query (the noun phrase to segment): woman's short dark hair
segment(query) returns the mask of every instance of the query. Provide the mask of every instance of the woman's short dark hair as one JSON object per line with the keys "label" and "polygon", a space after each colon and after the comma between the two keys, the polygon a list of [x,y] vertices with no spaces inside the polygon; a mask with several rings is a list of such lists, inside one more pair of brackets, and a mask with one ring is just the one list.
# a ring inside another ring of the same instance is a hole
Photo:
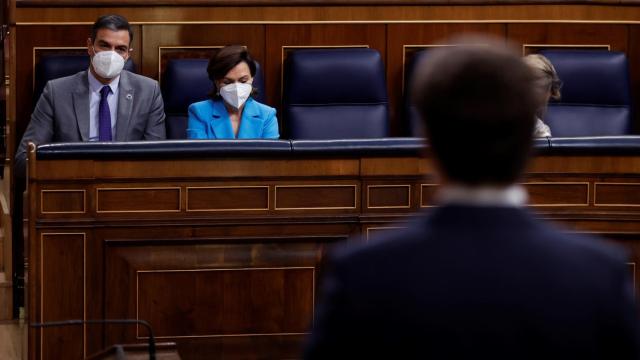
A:
{"label": "woman's short dark hair", "polygon": [[114,14],[104,15],[98,18],[93,25],[91,35],[91,39],[94,43],[99,29],[108,29],[113,31],[128,30],[131,45],[133,38],[133,32],[131,27],[127,19],[123,16]]}
{"label": "woman's short dark hair", "polygon": [[[213,55],[209,61],[207,68],[209,78],[214,84],[214,88],[209,95],[211,98],[219,98],[218,90],[215,87],[215,82],[225,77],[228,72],[241,62],[245,62],[248,66],[252,77],[255,77],[256,71],[256,64],[246,47],[238,45],[230,45],[222,48]],[[254,86],[252,93],[254,95],[258,92]]]}

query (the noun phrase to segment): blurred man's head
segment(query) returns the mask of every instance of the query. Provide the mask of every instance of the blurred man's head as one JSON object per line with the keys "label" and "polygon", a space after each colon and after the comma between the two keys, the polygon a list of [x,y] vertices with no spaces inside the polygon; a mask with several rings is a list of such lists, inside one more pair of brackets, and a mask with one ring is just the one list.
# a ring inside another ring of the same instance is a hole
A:
{"label": "blurred man's head", "polygon": [[505,46],[490,39],[481,39],[481,45],[461,45],[434,48],[418,69],[418,74],[414,81],[414,102],[424,121],[430,148],[446,181],[469,186],[488,185],[496,186],[507,185],[516,182],[524,169],[530,150],[535,119],[536,100],[533,88],[533,73],[520,57]]}

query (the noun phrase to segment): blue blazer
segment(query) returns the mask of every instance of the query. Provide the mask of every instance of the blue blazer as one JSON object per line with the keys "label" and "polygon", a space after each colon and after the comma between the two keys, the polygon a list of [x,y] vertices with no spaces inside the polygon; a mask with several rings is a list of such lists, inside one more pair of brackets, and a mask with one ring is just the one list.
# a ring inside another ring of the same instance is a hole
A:
{"label": "blue blazer", "polygon": [[[188,109],[187,139],[235,139],[230,119],[224,103],[222,99],[212,100],[211,99],[191,104]],[[275,109],[249,98],[246,102],[244,106],[238,132],[237,138],[252,139],[279,139],[278,123]]]}

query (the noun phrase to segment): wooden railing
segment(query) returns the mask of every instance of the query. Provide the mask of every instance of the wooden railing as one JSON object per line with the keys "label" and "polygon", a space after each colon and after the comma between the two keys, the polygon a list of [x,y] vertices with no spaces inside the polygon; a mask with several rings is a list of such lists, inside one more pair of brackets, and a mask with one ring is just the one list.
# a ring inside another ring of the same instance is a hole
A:
{"label": "wooden railing", "polygon": [[[38,158],[33,147],[29,159],[28,315],[30,323],[68,319],[135,318],[150,321],[159,339],[177,342],[182,358],[297,358],[315,307],[322,260],[328,248],[341,241],[363,241],[401,227],[416,212],[430,209],[437,186],[429,160],[403,151],[352,150],[285,154],[268,150],[242,154],[201,150],[196,154],[184,154],[184,144],[165,143],[167,150],[144,153],[145,143],[139,149],[95,156],[86,149],[76,155],[63,151]],[[533,212],[570,230],[599,234],[628,247],[631,253],[629,268],[639,286],[636,265],[640,260],[640,151],[589,151],[582,148],[577,151],[540,149],[523,182],[529,193]],[[77,359],[115,343],[145,342],[143,330],[88,325],[83,328],[29,330],[29,359]]]}

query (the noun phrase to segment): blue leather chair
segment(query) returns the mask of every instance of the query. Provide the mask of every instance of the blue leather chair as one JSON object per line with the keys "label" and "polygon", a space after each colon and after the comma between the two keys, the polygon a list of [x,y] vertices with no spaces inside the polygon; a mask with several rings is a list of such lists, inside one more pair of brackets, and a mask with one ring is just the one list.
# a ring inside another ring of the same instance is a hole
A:
{"label": "blue leather chair", "polygon": [[361,48],[349,48],[347,49],[311,49],[294,51],[288,55],[284,75],[284,90],[283,97],[284,107],[285,133],[293,139],[381,138],[389,136],[388,115],[388,101],[386,88],[385,69],[380,55],[376,50]]}
{"label": "blue leather chair", "polygon": [[631,100],[627,59],[624,53],[593,50],[544,50],[540,53],[548,58],[554,66],[563,84],[561,91],[561,100],[550,102],[544,121],[550,126],[553,137],[623,135],[631,133]]}
{"label": "blue leather chair", "polygon": [[[90,57],[86,54],[52,54],[42,56],[36,65],[34,77],[35,82],[34,97],[34,104],[37,102],[47,82],[58,78],[72,75],[89,68]],[[124,69],[132,72],[136,72],[136,67],[131,59],[125,63]]]}
{"label": "blue leather chair", "polygon": [[[208,93],[212,90],[213,85],[209,79],[207,71],[208,59],[173,59],[168,61],[165,71],[162,77],[162,91],[166,116],[167,136],[168,139],[185,139],[188,120],[188,108],[190,104],[207,99]],[[254,78],[253,85],[258,89],[258,93],[255,97],[257,101],[263,102],[264,95],[264,81],[260,66],[257,62],[256,76]]]}

